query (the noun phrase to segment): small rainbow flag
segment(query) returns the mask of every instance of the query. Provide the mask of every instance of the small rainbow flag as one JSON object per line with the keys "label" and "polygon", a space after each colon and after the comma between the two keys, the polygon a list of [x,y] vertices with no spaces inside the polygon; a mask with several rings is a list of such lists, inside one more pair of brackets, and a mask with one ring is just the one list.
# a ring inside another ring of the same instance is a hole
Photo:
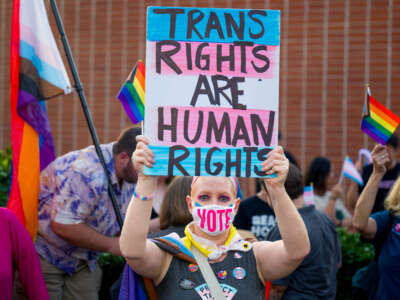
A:
{"label": "small rainbow flag", "polygon": [[145,67],[142,61],[139,60],[125,82],[120,91],[117,97],[121,102],[128,116],[134,125],[140,122],[144,119],[145,90]]}
{"label": "small rainbow flag", "polygon": [[387,142],[393,134],[400,122],[400,117],[395,114],[380,103],[372,97],[370,91],[369,86],[367,89],[367,94],[366,103],[364,104],[363,115],[361,126],[361,130],[373,139],[383,145],[386,145]]}

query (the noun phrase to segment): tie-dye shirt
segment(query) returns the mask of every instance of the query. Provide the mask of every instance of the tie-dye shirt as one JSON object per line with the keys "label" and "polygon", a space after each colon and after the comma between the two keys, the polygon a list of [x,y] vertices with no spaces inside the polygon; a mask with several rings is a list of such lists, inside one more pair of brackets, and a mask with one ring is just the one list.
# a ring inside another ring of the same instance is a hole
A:
{"label": "tie-dye shirt", "polygon": [[[39,227],[35,245],[38,252],[41,256],[60,269],[69,274],[74,272],[79,263],[86,261],[92,271],[95,267],[99,253],[88,249],[84,249],[70,244],[53,232],[50,226],[50,220],[64,224],[74,224],[85,223],[97,232],[109,236],[116,235],[121,230],[118,224],[107,189],[107,180],[94,148],[92,145],[84,149],[71,152],[59,157],[41,172],[40,181],[39,208]],[[115,172],[112,151],[112,143],[105,145],[101,145],[107,168],[110,174],[113,187],[123,218],[125,217],[126,210],[136,185],[124,182],[120,188]]]}

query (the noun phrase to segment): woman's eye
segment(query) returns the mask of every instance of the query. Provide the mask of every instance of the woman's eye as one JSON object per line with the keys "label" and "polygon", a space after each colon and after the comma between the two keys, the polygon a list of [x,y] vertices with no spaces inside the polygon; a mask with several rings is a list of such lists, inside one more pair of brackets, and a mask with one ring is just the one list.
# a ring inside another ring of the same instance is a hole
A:
{"label": "woman's eye", "polygon": [[198,199],[204,201],[209,199],[209,196],[205,194],[201,195],[200,196],[199,194]]}
{"label": "woman's eye", "polygon": [[221,196],[220,195],[219,200],[223,202],[227,202],[230,201],[230,197],[228,196]]}

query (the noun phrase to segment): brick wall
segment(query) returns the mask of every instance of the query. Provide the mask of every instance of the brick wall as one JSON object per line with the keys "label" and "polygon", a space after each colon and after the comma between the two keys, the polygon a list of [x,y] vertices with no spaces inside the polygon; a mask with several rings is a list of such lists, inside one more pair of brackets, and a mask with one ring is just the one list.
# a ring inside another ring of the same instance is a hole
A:
{"label": "brick wall", "polygon": [[[185,1],[57,0],[62,15],[65,28],[85,91],[89,106],[100,141],[105,142],[112,141],[129,122],[115,96],[124,80],[137,59],[145,59],[145,23],[146,5],[252,8],[281,9],[280,114],[280,129],[283,135],[282,144],[294,154],[303,168],[317,155],[324,155],[331,159],[338,176],[343,158],[348,153],[354,160],[359,147],[371,147],[374,143],[359,130],[360,119],[364,96],[364,83],[369,82],[375,97],[400,115],[400,0],[309,0],[255,1],[245,0],[217,1]],[[73,149],[84,147],[92,142],[90,138],[77,95],[73,94],[48,101],[48,111],[58,156]],[[12,1],[0,1],[0,148],[6,147],[10,142],[9,83],[9,46],[11,9]],[[252,193],[252,185],[244,184],[244,194]]]}

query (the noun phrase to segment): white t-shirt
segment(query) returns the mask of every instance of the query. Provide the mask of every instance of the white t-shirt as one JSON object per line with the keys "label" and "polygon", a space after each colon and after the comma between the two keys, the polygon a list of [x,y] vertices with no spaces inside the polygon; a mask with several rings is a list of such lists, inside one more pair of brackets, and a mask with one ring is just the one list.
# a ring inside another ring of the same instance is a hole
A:
{"label": "white t-shirt", "polygon": [[[330,196],[332,192],[328,191],[322,196],[321,196],[314,194],[314,204],[317,210],[324,212]],[[344,205],[341,199],[337,199],[336,202],[336,206],[335,204],[336,211],[339,211],[343,213],[344,218],[349,218],[352,216],[351,215]]]}

